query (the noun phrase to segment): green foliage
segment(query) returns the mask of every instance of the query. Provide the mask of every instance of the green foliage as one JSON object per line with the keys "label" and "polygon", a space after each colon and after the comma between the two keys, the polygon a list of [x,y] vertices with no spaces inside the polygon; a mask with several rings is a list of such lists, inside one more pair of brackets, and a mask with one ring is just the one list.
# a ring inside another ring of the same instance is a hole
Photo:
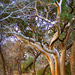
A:
{"label": "green foliage", "polygon": [[[26,67],[26,66],[30,64],[30,63],[31,62],[27,61],[23,63],[24,67],[20,69],[23,71]],[[30,70],[30,66],[26,71],[27,74]]]}
{"label": "green foliage", "polygon": [[37,9],[41,10],[39,11],[38,12],[45,10],[44,9],[41,5],[37,5]]}
{"label": "green foliage", "polygon": [[12,68],[13,64],[9,64],[9,67]]}
{"label": "green foliage", "polygon": [[72,16],[73,15],[69,14],[69,12],[64,11],[64,12],[60,14],[60,18],[61,20],[70,21],[72,20]]}
{"label": "green foliage", "polygon": [[32,75],[34,75],[34,73],[29,74]]}
{"label": "green foliage", "polygon": [[53,75],[51,73],[47,73],[46,75]]}
{"label": "green foliage", "polygon": [[31,68],[30,67],[24,72],[28,73],[29,72]]}
{"label": "green foliage", "polygon": [[16,19],[18,20],[19,24],[22,24],[18,26],[20,27],[19,28],[22,30],[28,26],[29,20],[25,18],[23,21],[21,18]]}
{"label": "green foliage", "polygon": [[6,57],[5,61],[8,62],[8,59]]}
{"label": "green foliage", "polygon": [[12,36],[12,34],[10,33],[5,35],[7,37]]}
{"label": "green foliage", "polygon": [[29,61],[25,61],[27,62],[24,62],[24,63],[25,68],[28,64],[29,66]]}
{"label": "green foliage", "polygon": [[37,67],[38,63],[36,61],[35,63],[35,67]]}
{"label": "green foliage", "polygon": [[14,23],[15,21],[16,20],[10,17],[7,19],[11,21],[11,23]]}
{"label": "green foliage", "polygon": [[75,33],[70,33],[70,36],[74,36],[75,34]]}
{"label": "green foliage", "polygon": [[54,35],[54,31],[51,31],[47,34],[50,36]]}
{"label": "green foliage", "polygon": [[31,58],[29,55],[28,59],[32,62],[34,60],[32,56]]}
{"label": "green foliage", "polygon": [[71,75],[70,64],[70,63],[69,61],[67,66],[66,64],[66,75]]}
{"label": "green foliage", "polygon": [[[23,70],[27,67],[25,66],[28,66],[34,59],[33,58],[29,56],[28,59],[30,60],[23,63],[24,67],[20,69]],[[32,70],[32,66],[30,66],[26,71],[27,74],[30,70],[31,68]]]}
{"label": "green foliage", "polygon": [[7,17],[8,15],[9,14],[5,13],[1,15],[0,14],[0,18]]}
{"label": "green foliage", "polygon": [[27,30],[29,31],[26,31],[25,34],[22,30],[21,33],[25,35],[25,36],[32,37],[32,35],[33,35],[31,31]]}
{"label": "green foliage", "polygon": [[70,64],[70,63],[69,61],[67,66],[66,64],[66,75],[71,75]]}
{"label": "green foliage", "polygon": [[[67,66],[66,64],[66,75],[71,75],[70,68],[70,64],[69,61]],[[43,68],[37,71],[37,75],[42,75],[42,74],[44,70]],[[50,71],[50,67],[49,66],[46,70],[47,72]],[[53,75],[51,73],[47,73],[46,75]]]}
{"label": "green foliage", "polygon": [[5,3],[6,4],[10,2],[10,0],[0,0],[0,1]]}
{"label": "green foliage", "polygon": [[63,7],[67,6],[66,5],[66,4],[65,0],[62,0],[62,9],[65,9]]}
{"label": "green foliage", "polygon": [[65,0],[63,0],[62,5],[62,11],[60,15],[60,18],[61,20],[70,21],[72,20],[72,15],[70,13],[70,9],[67,5],[66,7],[66,3]]}
{"label": "green foliage", "polygon": [[[44,68],[41,69],[37,71],[37,75],[42,75],[44,70]],[[49,66],[46,70],[46,71],[50,71],[50,67]],[[51,73],[47,73],[46,75],[53,75]]]}
{"label": "green foliage", "polygon": [[[55,3],[55,0],[48,0],[50,4],[51,3]],[[47,3],[47,0],[40,0],[43,2]]]}
{"label": "green foliage", "polygon": [[50,69],[51,71],[50,67],[51,66],[47,67],[46,71],[48,72],[46,75],[51,75],[53,74],[49,73]]}
{"label": "green foliage", "polygon": [[49,71],[50,69],[50,67],[47,67],[46,71]]}
{"label": "green foliage", "polygon": [[42,60],[45,60],[47,58],[44,56],[43,55]]}
{"label": "green foliage", "polygon": [[2,65],[2,62],[0,62],[0,65]]}
{"label": "green foliage", "polygon": [[60,2],[60,0],[56,0],[59,2]]}
{"label": "green foliage", "polygon": [[37,71],[37,75],[42,75],[44,70],[43,68]]}
{"label": "green foliage", "polygon": [[55,3],[55,0],[49,0],[49,3]]}
{"label": "green foliage", "polygon": [[63,39],[65,37],[65,33],[64,32],[58,37],[61,39]]}

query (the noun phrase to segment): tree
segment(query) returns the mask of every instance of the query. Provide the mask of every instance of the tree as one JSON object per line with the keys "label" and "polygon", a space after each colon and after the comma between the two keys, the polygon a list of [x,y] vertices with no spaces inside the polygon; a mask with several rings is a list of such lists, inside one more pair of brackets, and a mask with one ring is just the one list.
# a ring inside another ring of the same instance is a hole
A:
{"label": "tree", "polygon": [[[0,30],[1,34],[0,35],[0,55],[2,63],[3,71],[3,75],[6,75],[5,63],[4,57],[2,51],[2,46],[1,48],[2,44],[2,42],[1,44],[3,37],[2,32],[4,31]],[[2,28],[2,24],[0,27]]]}
{"label": "tree", "polygon": [[74,61],[75,57],[75,49],[74,51],[75,45],[75,40],[72,46],[71,55],[70,53],[70,58],[71,70],[71,75],[74,75],[75,74],[74,69],[75,71],[75,59]]}
{"label": "tree", "polygon": [[[0,56],[2,61],[3,71],[3,75],[6,75],[5,63],[4,57],[2,53],[1,42],[3,40],[0,40]],[[1,37],[2,37],[2,36],[1,35]]]}
{"label": "tree", "polygon": [[[9,40],[4,39],[6,40],[3,41],[8,41],[2,45],[2,53],[4,57],[6,70],[7,70],[7,74],[9,75],[13,75],[15,73],[13,72],[15,67],[13,66],[16,64],[17,64],[17,68],[18,68],[19,75],[21,75],[21,69],[20,71],[21,67],[20,69],[21,63],[19,62],[23,59],[21,58],[25,58],[23,57],[24,51],[23,52],[24,48],[23,44],[20,44],[22,43],[18,41],[14,41],[17,43],[14,43]],[[22,45],[22,49],[21,47]],[[9,37],[9,39],[10,39],[10,38]]]}
{"label": "tree", "polygon": [[[27,0],[29,1],[23,0],[15,0],[8,4],[8,6],[2,11],[0,15],[1,17],[0,21],[4,28],[1,29],[4,29],[5,34],[10,34],[6,36],[14,35],[15,34],[18,39],[26,43],[27,43],[44,55],[45,55],[50,65],[51,69],[52,75],[65,75],[65,64],[66,54],[66,50],[71,47],[72,43],[68,43],[69,39],[69,35],[70,36],[74,35],[74,24],[75,18],[74,7],[75,9],[74,3],[75,5],[74,0],[70,1],[65,0],[40,0]],[[55,46],[57,42],[60,47],[60,43],[61,45],[59,51]],[[61,50],[61,55],[59,55],[59,53]],[[51,39],[51,41],[48,40],[46,39]],[[53,34],[53,38],[52,36]]]}

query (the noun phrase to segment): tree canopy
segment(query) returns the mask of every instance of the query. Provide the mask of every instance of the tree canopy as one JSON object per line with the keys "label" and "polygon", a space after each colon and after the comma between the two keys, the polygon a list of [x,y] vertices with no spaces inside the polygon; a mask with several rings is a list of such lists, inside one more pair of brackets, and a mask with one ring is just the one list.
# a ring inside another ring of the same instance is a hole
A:
{"label": "tree canopy", "polygon": [[[28,44],[30,45],[44,55],[45,55],[50,65],[51,69],[51,71],[52,75],[65,75],[65,68],[66,50],[67,50],[71,47],[74,39],[75,31],[75,1],[73,0],[10,0],[6,0],[5,4],[3,4],[0,2],[1,3],[0,10],[1,11],[0,16],[0,30],[1,35],[5,35],[7,37],[12,36],[10,35],[14,36],[21,41],[22,41],[26,44]],[[61,51],[61,55],[60,53]]]}

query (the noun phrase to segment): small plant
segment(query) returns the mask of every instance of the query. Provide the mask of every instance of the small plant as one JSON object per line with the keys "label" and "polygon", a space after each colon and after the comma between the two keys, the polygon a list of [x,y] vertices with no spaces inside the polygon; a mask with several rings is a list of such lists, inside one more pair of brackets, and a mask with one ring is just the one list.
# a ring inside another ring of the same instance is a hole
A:
{"label": "small plant", "polygon": [[44,70],[43,68],[37,71],[37,75],[42,75]]}
{"label": "small plant", "polygon": [[3,62],[0,62],[0,66],[2,63]]}
{"label": "small plant", "polygon": [[[28,59],[30,60],[23,63],[22,64],[23,67],[21,69],[22,71],[34,60],[32,56],[31,58],[29,55]],[[32,69],[32,64],[30,67],[29,66],[25,72],[27,73],[31,70],[29,69]]]}
{"label": "small plant", "polygon": [[[28,61],[27,61],[23,63],[23,67],[21,68],[22,72],[26,67],[27,66],[31,63]],[[28,67],[28,69],[24,72],[28,73],[32,67]]]}
{"label": "small plant", "polygon": [[71,75],[70,64],[70,63],[69,61],[67,66],[66,64],[66,75]]}
{"label": "small plant", "polygon": [[46,71],[50,71],[50,67],[47,67]]}
{"label": "small plant", "polygon": [[49,68],[48,66],[46,70],[47,74],[45,75],[53,75],[49,72],[51,72],[50,66]]}
{"label": "small plant", "polygon": [[9,67],[12,68],[13,64],[9,64]]}
{"label": "small plant", "polygon": [[28,60],[32,62],[34,60],[32,56],[31,58],[29,55],[28,59],[30,59]]}
{"label": "small plant", "polygon": [[23,68],[22,66],[21,70],[24,70],[27,65],[29,65],[29,61],[27,61],[23,63],[22,64]]}
{"label": "small plant", "polygon": [[28,73],[30,71],[30,67],[24,72]]}
{"label": "small plant", "polygon": [[44,56],[43,55],[42,60],[45,60],[47,58]]}
{"label": "small plant", "polygon": [[53,75],[51,73],[47,73],[46,75]]}

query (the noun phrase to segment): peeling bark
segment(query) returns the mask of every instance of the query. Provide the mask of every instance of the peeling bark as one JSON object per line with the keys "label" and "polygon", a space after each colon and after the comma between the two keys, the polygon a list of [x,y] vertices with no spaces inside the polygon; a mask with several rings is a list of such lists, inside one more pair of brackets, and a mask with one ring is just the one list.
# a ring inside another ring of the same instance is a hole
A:
{"label": "peeling bark", "polygon": [[66,52],[65,48],[64,46],[61,53],[60,64],[60,71],[61,75],[65,75],[65,64]]}
{"label": "peeling bark", "polygon": [[75,39],[74,42],[72,46],[70,57],[70,61],[71,69],[71,75],[75,75]]}

